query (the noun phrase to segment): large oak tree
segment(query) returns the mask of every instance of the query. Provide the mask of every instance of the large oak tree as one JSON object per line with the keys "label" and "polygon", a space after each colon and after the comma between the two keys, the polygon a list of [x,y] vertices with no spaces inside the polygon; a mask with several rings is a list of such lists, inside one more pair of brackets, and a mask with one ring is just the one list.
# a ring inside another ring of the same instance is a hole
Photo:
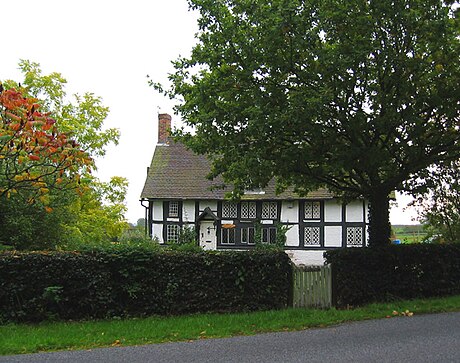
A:
{"label": "large oak tree", "polygon": [[412,192],[424,187],[421,178],[429,178],[429,167],[444,161],[458,159],[460,155],[459,115],[460,111],[460,60],[459,25],[453,1],[425,0],[372,1],[368,0],[189,0],[190,7],[200,13],[197,43],[189,57],[179,58],[174,62],[175,70],[170,76],[172,86],[165,93],[180,100],[177,109],[186,124],[194,128],[194,134],[182,133],[182,140],[196,152],[211,155],[214,161],[213,175],[223,175],[226,180],[233,183],[237,194],[246,189],[266,184],[270,179],[275,178],[280,188],[293,187],[301,194],[318,187],[327,187],[346,200],[362,196],[370,201],[370,246],[389,244],[389,196],[393,190]]}

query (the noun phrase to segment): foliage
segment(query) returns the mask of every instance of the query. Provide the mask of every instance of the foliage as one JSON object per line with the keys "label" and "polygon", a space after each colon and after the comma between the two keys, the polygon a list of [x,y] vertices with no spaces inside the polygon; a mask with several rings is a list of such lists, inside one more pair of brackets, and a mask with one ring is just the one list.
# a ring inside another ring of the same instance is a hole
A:
{"label": "foliage", "polygon": [[[106,147],[112,143],[117,145],[120,135],[118,129],[110,128],[103,128],[104,122],[108,115],[109,109],[102,104],[102,99],[96,96],[92,93],[87,92],[82,95],[78,94],[74,94],[71,102],[65,90],[66,80],[60,73],[53,72],[47,75],[43,75],[39,63],[22,60],[19,63],[19,69],[24,74],[24,79],[22,85],[31,96],[39,98],[39,102],[45,110],[52,113],[54,118],[59,121],[59,130],[64,132],[71,133],[82,148],[94,158],[104,156],[106,152]],[[14,84],[10,80],[7,84]]]}
{"label": "foliage", "polygon": [[15,321],[38,321],[53,318],[68,319],[99,318],[113,316],[139,316],[159,314],[179,314],[214,311],[245,311],[271,309],[285,307],[288,300],[291,268],[289,258],[285,253],[273,252],[226,252],[220,253],[160,251],[151,244],[141,246],[116,245],[83,250],[79,252],[31,252],[27,253],[7,252],[0,253],[0,322]]}
{"label": "foliage", "polygon": [[[127,188],[126,178],[114,177],[108,182],[102,182],[89,174],[91,170],[96,168],[95,158],[104,156],[108,145],[118,143],[119,133],[117,129],[103,128],[103,123],[108,114],[108,108],[102,105],[101,99],[88,92],[83,95],[75,94],[70,102],[65,90],[66,80],[58,73],[42,74],[39,64],[22,60],[18,66],[25,76],[20,92],[28,99],[30,111],[36,117],[42,116],[43,120],[35,122],[39,127],[33,127],[39,132],[46,132],[53,137],[63,136],[89,160],[81,167],[76,159],[73,165],[77,170],[58,169],[58,179],[46,175],[46,180],[51,186],[39,184],[40,194],[29,188],[21,188],[19,197],[11,194],[18,188],[3,191],[11,196],[8,200],[2,197],[0,207],[0,242],[21,249],[77,248],[81,243],[106,243],[119,239],[127,224],[124,218],[126,208],[124,200]],[[22,153],[29,152],[29,157],[24,160],[25,155],[12,156],[8,165],[3,157],[1,167],[7,165],[9,170],[19,171],[21,166],[29,173],[33,171],[28,165],[37,166],[41,172],[49,171],[49,166],[45,164],[50,159],[47,154],[38,161],[39,153],[47,152],[62,158],[69,152],[50,143],[41,134],[36,137],[26,135],[34,148],[32,153],[18,140]],[[15,83],[11,81],[4,81],[5,93],[14,92]],[[27,179],[19,175],[13,177],[17,186],[21,182],[26,183]],[[70,191],[67,186],[79,187],[79,190]],[[51,214],[44,216],[43,207]],[[43,183],[38,175],[36,183]],[[44,110],[44,114],[38,114],[38,109]],[[67,134],[73,135],[71,140]]]}
{"label": "foliage", "polygon": [[197,244],[197,232],[194,226],[189,226],[185,225],[181,228],[178,239],[177,244],[181,245],[186,244]]}
{"label": "foliage", "polygon": [[425,244],[394,245],[386,249],[358,248],[348,248],[329,251],[325,253],[327,263],[332,263],[334,280],[334,293],[337,306],[360,305],[375,301],[379,302],[406,299],[436,297],[460,294],[460,245],[456,244],[447,245]]}
{"label": "foliage", "polygon": [[262,226],[260,222],[255,224],[254,241],[255,239],[255,250],[265,250],[284,251],[286,240],[286,234],[291,227],[292,226],[284,225],[278,222],[275,224],[276,230],[276,238],[274,243],[262,243]]}
{"label": "foliage", "polygon": [[358,0],[338,0],[316,1],[278,0],[270,1],[225,0],[219,1],[189,0],[190,7],[200,13],[198,41],[189,58],[179,58],[174,62],[175,72],[170,75],[171,88],[164,90],[161,85],[152,84],[159,90],[178,100],[177,110],[187,125],[194,127],[194,134],[183,131],[179,134],[181,140],[197,153],[210,155],[213,162],[211,177],[222,175],[226,181],[234,185],[236,197],[246,190],[265,186],[273,177],[278,181],[278,191],[292,186],[300,195],[324,186],[346,200],[362,196],[371,202],[369,240],[371,246],[388,245],[390,236],[389,213],[389,194],[395,190],[415,193],[427,187],[419,181],[430,178],[429,166],[460,158],[459,107],[460,53],[459,20],[451,1],[431,0],[408,0],[393,2]]}
{"label": "foliage", "polygon": [[418,198],[414,203],[418,207],[421,218],[426,225],[427,234],[427,240],[441,241],[449,243],[460,243],[460,161],[455,161],[447,168],[437,168],[431,171],[433,176],[430,190]]}
{"label": "foliage", "polygon": [[128,185],[127,179],[120,177],[112,177],[109,183],[104,183],[97,180],[93,180],[90,187],[87,192],[73,202],[67,209],[69,213],[74,217],[74,220],[64,221],[63,225],[66,232],[68,242],[63,244],[61,248],[76,249],[82,244],[95,244],[108,243],[118,241],[124,231],[128,228],[128,224],[124,217],[126,211],[126,207],[124,201]]}
{"label": "foliage", "polygon": [[28,203],[32,203],[37,199],[47,205],[49,190],[53,188],[63,189],[77,187],[80,181],[80,174],[89,172],[93,163],[88,154],[80,149],[78,144],[65,133],[58,130],[55,120],[51,118],[46,114],[39,112],[40,106],[34,98],[26,97],[23,90],[10,89],[6,90],[0,87],[0,197],[9,197],[13,194],[28,193]]}

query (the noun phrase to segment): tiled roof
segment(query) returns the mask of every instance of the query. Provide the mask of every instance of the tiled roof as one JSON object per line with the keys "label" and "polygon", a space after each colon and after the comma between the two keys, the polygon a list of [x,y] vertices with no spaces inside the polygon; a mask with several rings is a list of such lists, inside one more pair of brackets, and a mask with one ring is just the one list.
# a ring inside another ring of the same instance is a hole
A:
{"label": "tiled roof", "polygon": [[[224,190],[220,188],[214,188],[222,184],[222,180],[218,179],[213,181],[207,179],[206,177],[210,170],[210,162],[205,156],[195,154],[191,151],[185,148],[184,144],[171,142],[169,145],[157,145],[152,160],[141,196],[142,199],[214,199],[221,200],[225,199],[225,194],[229,189]],[[244,195],[242,199],[269,199],[273,200],[290,199],[298,199],[297,195],[291,191],[287,191],[276,196],[274,182],[273,182],[263,189],[263,194],[251,193]],[[306,199],[329,199],[333,197],[331,193],[324,189],[320,189],[309,194]]]}

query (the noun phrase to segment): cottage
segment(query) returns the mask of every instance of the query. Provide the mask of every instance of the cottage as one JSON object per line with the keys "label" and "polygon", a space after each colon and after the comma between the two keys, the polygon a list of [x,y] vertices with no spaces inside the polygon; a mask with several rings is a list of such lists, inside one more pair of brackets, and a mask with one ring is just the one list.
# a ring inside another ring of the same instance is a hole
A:
{"label": "cottage", "polygon": [[344,205],[328,191],[323,189],[315,191],[302,198],[289,191],[276,195],[274,184],[269,184],[266,188],[248,191],[238,202],[225,200],[225,190],[219,187],[220,181],[213,181],[206,179],[211,164],[206,157],[196,154],[170,139],[171,116],[167,114],[159,114],[158,141],[141,196],[141,203],[146,208],[148,233],[153,237],[157,237],[161,243],[177,241],[181,228],[188,226],[196,228],[200,245],[205,249],[213,250],[226,249],[248,249],[254,247],[256,235],[260,237],[262,243],[273,243],[282,226],[287,228],[285,249],[295,263],[308,265],[323,264],[323,251],[339,247],[359,247],[365,245],[367,238],[367,217],[368,203],[363,200],[356,200]]}

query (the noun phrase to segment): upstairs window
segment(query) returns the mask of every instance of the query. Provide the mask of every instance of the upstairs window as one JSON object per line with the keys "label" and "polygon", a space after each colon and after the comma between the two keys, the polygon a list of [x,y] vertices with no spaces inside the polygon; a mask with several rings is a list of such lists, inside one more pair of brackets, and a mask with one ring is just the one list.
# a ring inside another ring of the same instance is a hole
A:
{"label": "upstairs window", "polygon": [[225,218],[237,218],[237,203],[233,202],[223,202],[222,205],[222,217]]}
{"label": "upstairs window", "polygon": [[179,202],[177,201],[171,201],[169,202],[168,213],[168,217],[175,217],[175,218],[179,217]]}
{"label": "upstairs window", "polygon": [[277,219],[277,212],[278,214],[277,206],[277,202],[263,202],[262,205],[262,213],[261,215],[262,219]]}
{"label": "upstairs window", "polygon": [[321,219],[321,205],[319,201],[315,201],[311,202],[306,200],[304,210],[304,218],[306,219],[313,220],[317,220]]}
{"label": "upstairs window", "polygon": [[256,217],[256,203],[254,202],[242,202],[241,205],[241,218],[244,219],[255,219]]}

